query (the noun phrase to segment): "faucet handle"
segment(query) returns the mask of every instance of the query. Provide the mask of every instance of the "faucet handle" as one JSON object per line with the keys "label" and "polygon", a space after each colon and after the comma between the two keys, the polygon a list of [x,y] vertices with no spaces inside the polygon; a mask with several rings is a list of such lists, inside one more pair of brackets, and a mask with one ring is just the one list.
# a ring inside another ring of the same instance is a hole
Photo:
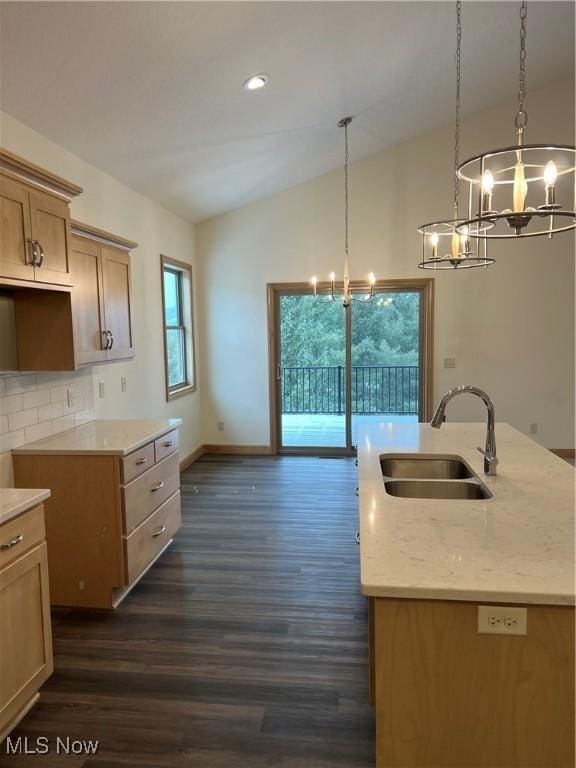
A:
{"label": "faucet handle", "polygon": [[477,447],[477,450],[482,454],[493,469],[497,467],[499,461],[496,455],[481,448],[482,447]]}

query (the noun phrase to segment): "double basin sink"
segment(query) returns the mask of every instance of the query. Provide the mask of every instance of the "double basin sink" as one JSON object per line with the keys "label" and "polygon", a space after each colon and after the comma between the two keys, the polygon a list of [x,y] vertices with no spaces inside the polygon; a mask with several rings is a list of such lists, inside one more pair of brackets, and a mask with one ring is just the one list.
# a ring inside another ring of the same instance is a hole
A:
{"label": "double basin sink", "polygon": [[386,492],[392,496],[408,498],[463,500],[479,500],[491,498],[493,494],[461,457],[449,455],[433,454],[384,454],[379,457]]}

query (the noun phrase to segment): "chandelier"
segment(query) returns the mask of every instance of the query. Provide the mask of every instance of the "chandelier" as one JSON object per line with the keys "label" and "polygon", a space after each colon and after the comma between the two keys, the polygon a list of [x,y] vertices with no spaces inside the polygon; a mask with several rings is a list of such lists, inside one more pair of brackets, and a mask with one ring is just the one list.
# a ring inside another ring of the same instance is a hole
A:
{"label": "chandelier", "polygon": [[487,151],[465,161],[458,169],[458,177],[468,184],[470,200],[474,199],[475,212],[456,228],[462,235],[468,230],[472,237],[482,239],[532,237],[546,235],[551,238],[555,234],[576,228],[575,196],[575,172],[576,146],[551,143],[541,144],[524,144],[524,135],[528,119],[526,109],[526,37],[527,1],[523,0],[520,6],[520,44],[518,106],[514,122],[517,139],[515,146]]}
{"label": "chandelier", "polygon": [[422,255],[418,267],[422,269],[458,269],[480,267],[486,267],[495,261],[488,257],[486,240],[479,242],[477,239],[480,227],[486,226],[485,222],[472,221],[472,196],[469,194],[467,218],[459,216],[459,178],[458,173],[460,141],[461,73],[461,43],[462,39],[461,0],[456,2],[456,90],[454,148],[454,165],[453,218],[437,221],[422,225],[417,229],[422,237]]}
{"label": "chandelier", "polygon": [[[334,271],[329,274],[330,285],[327,291],[327,301],[331,302],[340,299],[345,308],[349,307],[352,301],[368,302],[374,297],[376,279],[373,272],[369,273],[367,287],[351,287],[349,272],[349,160],[348,127],[352,121],[352,117],[346,117],[338,122],[337,126],[344,129],[345,151],[344,174],[345,221],[344,259],[343,292],[339,295],[336,290],[336,275]],[[315,297],[321,293],[317,277],[313,276],[311,281]],[[361,298],[353,295],[354,293],[363,294]]]}

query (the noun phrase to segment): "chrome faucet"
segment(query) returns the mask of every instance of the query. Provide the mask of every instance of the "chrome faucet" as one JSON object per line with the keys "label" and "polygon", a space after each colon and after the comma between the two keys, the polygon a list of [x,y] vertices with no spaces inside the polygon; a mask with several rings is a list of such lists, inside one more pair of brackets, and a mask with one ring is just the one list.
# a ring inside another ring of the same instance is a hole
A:
{"label": "chrome faucet", "polygon": [[496,451],[494,405],[492,400],[486,392],[479,388],[472,385],[460,385],[455,388],[450,390],[443,396],[430,423],[431,426],[437,429],[441,427],[445,417],[446,406],[451,399],[457,395],[465,393],[470,393],[476,395],[482,399],[487,409],[487,425],[486,444],[484,449],[478,448],[477,450],[484,455],[484,473],[487,475],[497,475],[496,469],[498,462]]}

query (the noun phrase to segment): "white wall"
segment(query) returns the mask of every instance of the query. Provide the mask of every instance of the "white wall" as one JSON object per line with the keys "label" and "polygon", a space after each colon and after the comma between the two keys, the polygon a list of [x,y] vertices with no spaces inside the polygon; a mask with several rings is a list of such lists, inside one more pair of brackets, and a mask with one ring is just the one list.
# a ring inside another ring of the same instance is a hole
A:
{"label": "white wall", "polygon": [[[341,170],[198,225],[196,231],[202,324],[200,364],[203,384],[202,430],[205,443],[269,444],[269,435],[266,282],[303,281],[315,274],[324,279],[333,268],[342,275],[342,174]],[[539,423],[537,439],[547,447],[574,447],[574,238],[572,232],[549,240],[542,238],[495,244],[491,252],[499,261],[489,269],[436,274],[434,370],[434,399],[457,383],[473,383],[485,388],[495,399],[498,420],[506,421],[527,433],[531,422]],[[352,277],[360,278],[372,270],[381,278],[431,276],[417,269],[420,241],[416,231],[418,224],[451,215],[452,125],[354,164],[351,169],[351,229]],[[554,141],[574,144],[574,82],[563,82],[529,95],[527,142]],[[462,158],[488,148],[514,144],[513,123],[515,104],[511,103],[465,119],[462,131]],[[478,421],[484,417],[481,404],[472,398],[461,398],[450,405],[450,419]],[[443,370],[443,357],[456,357],[456,369]],[[354,132],[363,130],[361,117],[352,125],[351,142],[354,147]],[[225,432],[216,432],[217,419],[225,422]]]}
{"label": "white wall", "polygon": [[[181,436],[183,456],[190,453],[202,443],[200,431],[200,396],[199,391],[166,404],[165,399],[160,270],[160,253],[194,264],[193,230],[191,225],[147,198],[123,185],[5,113],[0,113],[0,144],[7,149],[83,187],[84,193],[73,200],[71,206],[72,217],[138,242],[139,246],[132,254],[132,271],[136,356],[134,361],[104,365],[93,368],[96,418],[156,418],[179,417],[184,420]],[[0,453],[0,486],[10,483],[10,454]],[[102,400],[97,397],[97,385],[100,380],[105,384],[105,396]],[[121,376],[127,376],[127,392],[121,392]],[[54,380],[67,381],[69,375],[54,375]]]}

